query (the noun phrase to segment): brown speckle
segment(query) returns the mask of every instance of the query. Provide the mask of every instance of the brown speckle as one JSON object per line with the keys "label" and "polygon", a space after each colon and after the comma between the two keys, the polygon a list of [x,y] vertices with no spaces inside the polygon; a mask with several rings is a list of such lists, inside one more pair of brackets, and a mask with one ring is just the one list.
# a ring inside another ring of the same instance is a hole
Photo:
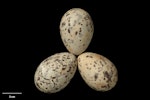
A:
{"label": "brown speckle", "polygon": [[85,57],[89,58],[87,57],[92,58],[93,58],[93,56],[88,55]]}
{"label": "brown speckle", "polygon": [[94,61],[95,64],[98,64],[96,63],[98,62]]}
{"label": "brown speckle", "polygon": [[93,56],[88,56],[91,58],[93,58]]}
{"label": "brown speckle", "polygon": [[44,77],[43,76],[44,80],[50,80],[48,79]]}
{"label": "brown speckle", "polygon": [[70,43],[73,43],[74,41],[75,40],[68,39],[69,44]]}
{"label": "brown speckle", "polygon": [[62,70],[65,70],[67,68],[62,68]]}
{"label": "brown speckle", "polygon": [[42,83],[39,84],[42,85]]}
{"label": "brown speckle", "polygon": [[100,59],[100,63],[103,67],[104,66],[101,60]]}
{"label": "brown speckle", "polygon": [[104,76],[103,80],[107,79],[105,78]]}
{"label": "brown speckle", "polygon": [[70,20],[71,18],[72,17],[68,17],[67,20]]}
{"label": "brown speckle", "polygon": [[91,70],[91,68],[89,67],[86,68],[89,70]]}
{"label": "brown speckle", "polygon": [[47,62],[46,65],[49,65],[49,62]]}
{"label": "brown speckle", "polygon": [[77,24],[82,26],[83,24],[79,22],[79,23]]}
{"label": "brown speckle", "polygon": [[68,29],[68,33],[70,33],[70,29]]}
{"label": "brown speckle", "polygon": [[76,35],[79,33],[76,31],[75,34]]}
{"label": "brown speckle", "polygon": [[82,31],[80,27],[79,33],[80,32]]}
{"label": "brown speckle", "polygon": [[67,13],[66,16],[70,15],[70,13]]}
{"label": "brown speckle", "polygon": [[67,55],[67,59],[70,59],[69,55],[68,57]]}
{"label": "brown speckle", "polygon": [[107,78],[107,82],[111,81],[111,77],[113,77],[106,71],[102,73],[105,75],[103,76]]}
{"label": "brown speckle", "polygon": [[66,23],[64,21],[62,24],[62,27],[65,26]]}
{"label": "brown speckle", "polygon": [[66,81],[63,83],[66,84],[68,82]]}
{"label": "brown speckle", "polygon": [[40,89],[40,87],[38,83],[36,83],[37,87],[39,87]]}
{"label": "brown speckle", "polygon": [[103,86],[100,87],[102,88],[107,88],[107,86],[105,85]]}
{"label": "brown speckle", "polygon": [[96,81],[98,77],[98,73],[95,73],[94,77],[95,81]]}
{"label": "brown speckle", "polygon": [[49,59],[45,59],[44,62],[47,62],[48,60]]}
{"label": "brown speckle", "polygon": [[52,77],[52,79],[55,79],[57,77]]}
{"label": "brown speckle", "polygon": [[64,58],[66,55],[63,55]]}

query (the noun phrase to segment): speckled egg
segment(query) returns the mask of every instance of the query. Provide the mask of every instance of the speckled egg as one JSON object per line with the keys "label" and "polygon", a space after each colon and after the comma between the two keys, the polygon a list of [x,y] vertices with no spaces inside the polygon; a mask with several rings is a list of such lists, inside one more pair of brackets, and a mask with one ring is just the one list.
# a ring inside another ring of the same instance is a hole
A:
{"label": "speckled egg", "polygon": [[93,36],[94,28],[93,22],[91,18],[91,17],[88,12],[80,8],[73,8],[69,10],[63,15],[63,16],[60,23],[60,32],[61,38],[64,44],[68,51],[76,55],[78,55],[85,51],[88,47],[90,43]]}
{"label": "speckled egg", "polygon": [[34,76],[34,81],[35,85],[39,91],[40,90],[41,92],[48,93],[54,93],[58,92],[63,89],[69,84],[75,73],[77,68],[77,61],[76,57],[72,54],[67,52],[63,52],[61,53],[57,53],[51,56],[50,56],[41,62],[40,64],[37,68]]}
{"label": "speckled egg", "polygon": [[102,55],[90,52],[86,52],[78,56],[77,61],[78,59],[78,68],[81,75],[83,79],[86,83],[88,86],[97,91],[104,91],[102,92],[110,90],[114,87],[115,87],[116,84],[118,80],[118,76],[116,67],[115,66],[110,60],[103,56]]}

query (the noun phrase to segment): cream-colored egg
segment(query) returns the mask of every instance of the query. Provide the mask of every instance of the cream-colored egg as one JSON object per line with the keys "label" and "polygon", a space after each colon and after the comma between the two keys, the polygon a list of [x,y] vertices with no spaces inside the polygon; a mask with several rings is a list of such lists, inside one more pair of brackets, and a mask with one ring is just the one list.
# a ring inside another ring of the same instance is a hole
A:
{"label": "cream-colored egg", "polygon": [[54,93],[58,92],[66,87],[69,83],[73,77],[76,71],[77,67],[77,61],[76,57],[72,54],[67,52],[63,52],[61,53],[57,53],[51,56],[50,56],[41,62],[39,66],[38,66],[34,76],[34,81],[35,85],[39,91],[40,90],[41,92],[48,93]]}
{"label": "cream-colored egg", "polygon": [[61,38],[64,44],[68,51],[76,55],[78,55],[85,51],[88,47],[90,43],[93,36],[94,28],[93,22],[91,18],[91,17],[88,12],[80,8],[73,8],[69,10],[63,15],[63,16],[60,23],[60,32]]}
{"label": "cream-colored egg", "polygon": [[77,61],[78,59],[78,68],[81,75],[83,79],[87,84],[88,86],[97,91],[106,91],[110,90],[114,87],[115,87],[116,84],[118,80],[118,76],[117,69],[115,66],[110,60],[103,56],[102,55],[90,52],[86,52],[78,56]]}

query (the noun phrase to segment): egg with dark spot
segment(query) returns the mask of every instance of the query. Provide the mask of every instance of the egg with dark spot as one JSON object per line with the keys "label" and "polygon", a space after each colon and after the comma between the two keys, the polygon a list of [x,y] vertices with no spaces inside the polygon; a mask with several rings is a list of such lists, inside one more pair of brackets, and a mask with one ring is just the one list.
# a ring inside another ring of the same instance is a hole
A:
{"label": "egg with dark spot", "polygon": [[63,17],[61,19],[59,29],[60,27],[60,32],[61,38],[64,44],[68,51],[76,55],[78,55],[85,51],[88,47],[90,43],[93,36],[94,28],[93,22],[91,17],[88,12],[83,9],[79,8],[73,8],[69,10],[63,15]]}
{"label": "egg with dark spot", "polygon": [[34,81],[36,88],[42,92],[47,93],[55,93],[60,91],[66,87],[69,84],[75,73],[77,68],[77,61],[76,56],[68,52],[64,52],[60,53],[57,53],[51,56],[50,56],[42,61],[37,68],[34,77]]}
{"label": "egg with dark spot", "polygon": [[90,52],[85,52],[78,56],[77,61],[78,59],[78,66],[79,72],[86,84],[93,89],[97,91],[106,91],[110,90],[115,87],[116,84],[118,80],[118,74],[117,69],[113,63],[107,58],[99,54]]}

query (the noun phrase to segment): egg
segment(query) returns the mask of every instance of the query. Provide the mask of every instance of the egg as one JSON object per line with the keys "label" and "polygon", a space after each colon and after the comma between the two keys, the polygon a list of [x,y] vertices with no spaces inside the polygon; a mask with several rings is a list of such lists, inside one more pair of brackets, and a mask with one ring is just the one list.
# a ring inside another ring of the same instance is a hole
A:
{"label": "egg", "polygon": [[94,28],[93,22],[91,17],[88,12],[83,9],[79,8],[73,8],[69,10],[62,16],[60,23],[60,26],[59,26],[61,38],[65,46],[69,52],[74,54],[77,55],[78,55],[84,52],[88,47],[90,43],[93,36]]}
{"label": "egg", "polygon": [[87,85],[93,89],[97,91],[102,91],[102,92],[110,90],[115,87],[116,84],[118,80],[118,74],[117,69],[113,63],[107,58],[99,54],[91,52],[85,52],[78,56],[77,60],[78,62],[78,69],[81,76]]}
{"label": "egg", "polygon": [[75,55],[72,54],[67,52],[60,52],[62,53],[57,53],[48,57],[41,62],[37,68],[35,72],[34,79],[35,86],[36,86],[39,91],[46,93],[55,93],[61,91],[63,89],[69,84],[75,73],[77,68],[77,60],[75,56]]}

